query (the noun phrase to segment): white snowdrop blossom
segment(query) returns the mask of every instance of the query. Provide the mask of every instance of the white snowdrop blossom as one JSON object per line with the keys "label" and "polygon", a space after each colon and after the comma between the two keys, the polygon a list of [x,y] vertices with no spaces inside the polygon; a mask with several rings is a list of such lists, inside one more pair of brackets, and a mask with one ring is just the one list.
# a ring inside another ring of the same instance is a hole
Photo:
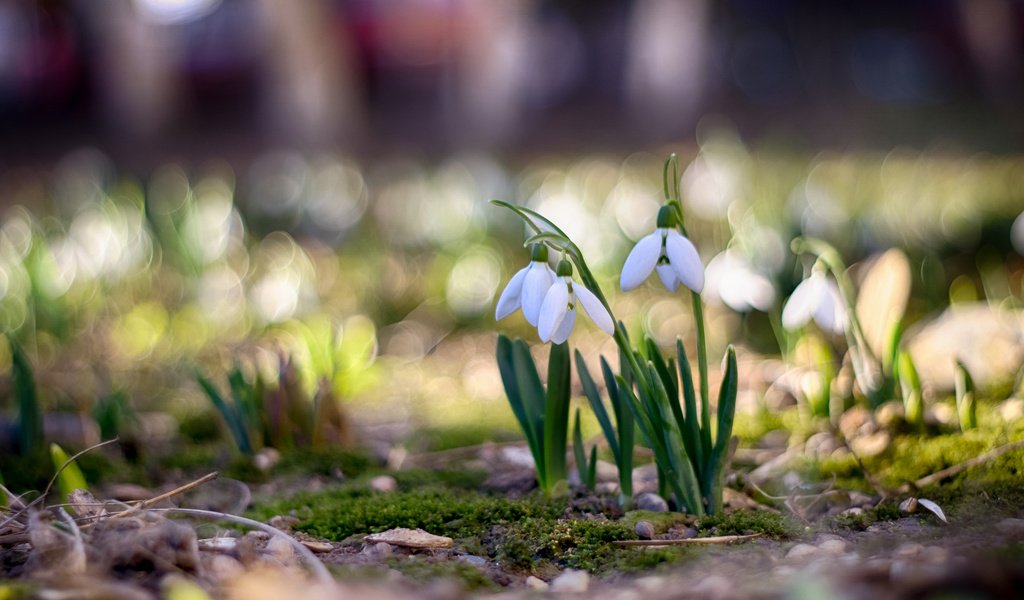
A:
{"label": "white snowdrop blossom", "polygon": [[738,312],[746,312],[754,309],[764,312],[770,310],[775,301],[775,290],[768,277],[754,269],[747,260],[732,250],[727,250],[713,257],[706,267],[706,288],[710,297],[720,299],[726,306]]}
{"label": "white snowdrop blossom", "polygon": [[786,329],[796,329],[804,325],[812,319],[824,330],[838,334],[843,333],[846,326],[847,312],[836,283],[830,279],[821,271],[815,271],[812,275],[798,285],[792,293],[783,310],[782,323]]}
{"label": "white snowdrop blossom", "polygon": [[698,294],[703,290],[705,277],[704,268],[696,248],[693,243],[674,228],[674,216],[669,206],[663,206],[659,212],[657,222],[657,229],[637,242],[623,265],[620,282],[622,290],[628,291],[637,287],[650,276],[652,272],[656,271],[664,286],[670,291],[675,292],[681,283]]}
{"label": "white snowdrop blossom", "polygon": [[533,326],[537,326],[539,313],[546,294],[556,280],[555,274],[548,263],[548,251],[546,247],[538,244],[532,248],[532,256],[530,264],[519,271],[513,276],[503,291],[497,303],[495,316],[496,320],[503,319],[520,308],[528,322]]}
{"label": "white snowdrop blossom", "polygon": [[537,326],[539,335],[542,341],[547,342],[562,343],[566,341],[575,324],[577,304],[581,306],[598,327],[610,335],[614,335],[614,325],[611,315],[596,295],[582,284],[572,280],[572,267],[568,261],[563,260],[558,264],[557,279],[547,292],[541,307]]}

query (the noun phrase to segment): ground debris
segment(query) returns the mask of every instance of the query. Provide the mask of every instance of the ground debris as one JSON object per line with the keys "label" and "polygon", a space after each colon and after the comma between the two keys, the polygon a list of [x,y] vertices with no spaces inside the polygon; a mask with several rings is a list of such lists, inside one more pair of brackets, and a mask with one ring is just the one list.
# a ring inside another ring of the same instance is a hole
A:
{"label": "ground debris", "polygon": [[391,545],[417,549],[450,548],[455,544],[452,538],[431,534],[421,529],[395,528],[380,533],[367,535],[363,541],[370,543],[378,543],[383,542]]}

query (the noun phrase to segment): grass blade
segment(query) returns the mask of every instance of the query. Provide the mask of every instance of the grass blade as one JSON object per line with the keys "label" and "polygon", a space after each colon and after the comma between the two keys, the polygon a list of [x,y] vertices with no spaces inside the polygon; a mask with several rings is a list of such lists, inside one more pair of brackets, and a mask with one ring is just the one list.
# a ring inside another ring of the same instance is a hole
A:
{"label": "grass blade", "polygon": [[535,462],[538,473],[538,479],[543,486],[543,455],[534,428],[535,418],[527,412],[527,406],[523,399],[523,392],[520,387],[514,342],[503,335],[499,335],[497,344],[496,355],[499,370],[507,398],[515,416],[526,438]]}
{"label": "grass blade", "polygon": [[40,449],[43,441],[42,413],[38,401],[34,376],[31,365],[19,344],[9,337],[12,361],[12,388],[17,401],[18,408],[19,436],[19,448],[23,456],[34,454]]}
{"label": "grass blade", "polygon": [[708,490],[709,511],[715,514],[722,514],[722,499],[725,470],[731,443],[738,387],[738,377],[735,349],[730,345],[727,350],[726,359],[726,367],[719,395],[717,414],[717,433],[705,480]]}
{"label": "grass blade", "polygon": [[612,424],[596,385],[584,361],[581,353],[577,349],[574,354],[578,376],[589,404],[597,419],[617,464],[620,462],[620,451],[615,429]]}
{"label": "grass blade", "polygon": [[57,471],[57,484],[63,503],[67,503],[70,495],[75,489],[87,490],[88,488],[85,478],[80,468],[74,460],[70,460],[66,452],[57,444],[54,443],[50,445],[50,452],[55,471]]}
{"label": "grass blade", "polygon": [[686,450],[692,461],[696,466],[698,479],[704,479],[703,466],[705,461],[698,418],[696,396],[691,367],[682,340],[677,339],[676,345],[677,349],[677,359],[683,391],[683,400],[685,407],[685,415],[682,426],[683,439]]}
{"label": "grass blade", "polygon": [[571,365],[568,344],[551,344],[548,369],[548,384],[543,426],[544,444],[544,454],[546,458],[546,473],[549,493],[558,482],[566,479],[566,452],[570,395]]}

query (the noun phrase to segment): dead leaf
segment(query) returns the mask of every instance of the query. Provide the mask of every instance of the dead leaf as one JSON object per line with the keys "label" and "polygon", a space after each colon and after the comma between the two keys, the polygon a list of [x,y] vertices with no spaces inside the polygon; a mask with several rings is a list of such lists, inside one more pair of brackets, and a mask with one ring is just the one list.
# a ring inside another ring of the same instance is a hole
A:
{"label": "dead leaf", "polygon": [[394,528],[381,533],[367,535],[364,539],[365,542],[374,543],[384,542],[392,545],[411,548],[449,548],[453,546],[453,538],[431,534],[421,529]]}
{"label": "dead leaf", "polygon": [[936,503],[928,499],[920,498],[918,500],[918,504],[936,515],[939,519],[948,524],[948,521],[941,507]]}
{"label": "dead leaf", "polygon": [[909,261],[901,250],[893,248],[883,253],[869,266],[861,284],[856,304],[856,311],[867,342],[876,357],[881,357],[893,329],[903,317],[910,296],[912,277]]}

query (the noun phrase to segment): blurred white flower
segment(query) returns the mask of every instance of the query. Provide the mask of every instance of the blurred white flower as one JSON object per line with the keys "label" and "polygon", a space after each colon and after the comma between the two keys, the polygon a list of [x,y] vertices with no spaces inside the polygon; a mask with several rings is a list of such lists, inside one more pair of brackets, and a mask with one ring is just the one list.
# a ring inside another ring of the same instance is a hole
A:
{"label": "blurred white flower", "polygon": [[838,334],[846,329],[847,313],[837,285],[821,271],[815,271],[812,275],[798,285],[791,295],[784,308],[782,315],[782,324],[787,329],[797,329],[812,319],[824,330]]}
{"label": "blurred white flower", "polygon": [[754,309],[764,312],[770,310],[775,301],[775,290],[770,280],[751,266],[748,261],[733,250],[726,250],[711,259],[706,268],[706,287],[709,297],[718,299],[730,308],[738,312],[745,312]]}
{"label": "blurred white flower", "polygon": [[581,305],[586,312],[598,327],[610,335],[614,335],[614,325],[611,315],[595,294],[580,283],[572,280],[572,266],[564,260],[559,263],[558,277],[545,296],[540,312],[538,326],[538,333],[542,341],[547,342],[562,343],[566,341],[575,323],[577,304]]}
{"label": "blurred white flower", "polygon": [[521,307],[525,317],[532,326],[538,326],[538,318],[545,296],[556,280],[555,274],[547,262],[548,256],[548,249],[542,245],[535,245],[532,251],[531,263],[516,273],[509,282],[499,298],[496,308],[495,316],[496,320],[503,319]]}
{"label": "blurred white flower", "polygon": [[626,292],[638,286],[656,270],[664,286],[670,291],[675,292],[681,283],[698,294],[703,290],[705,276],[702,262],[695,246],[674,228],[670,211],[666,205],[659,213],[657,230],[637,242],[623,265],[620,282],[621,288]]}

